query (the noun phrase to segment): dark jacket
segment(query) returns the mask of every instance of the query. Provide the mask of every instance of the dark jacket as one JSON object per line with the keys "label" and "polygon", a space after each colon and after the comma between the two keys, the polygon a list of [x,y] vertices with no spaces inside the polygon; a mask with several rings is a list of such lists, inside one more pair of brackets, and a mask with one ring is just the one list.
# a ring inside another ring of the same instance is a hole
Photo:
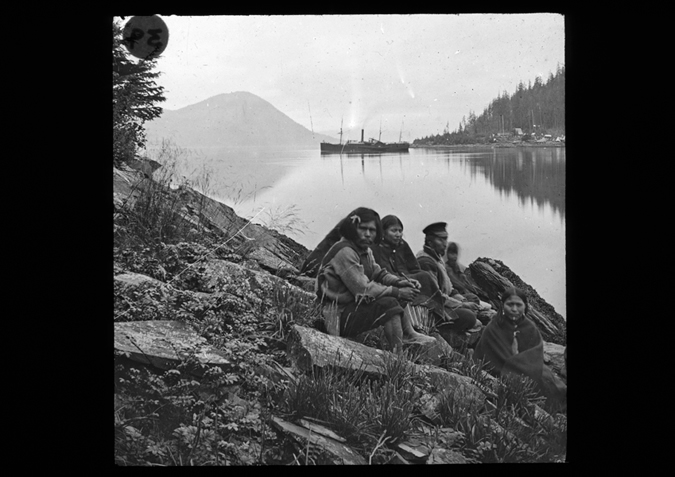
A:
{"label": "dark jacket", "polygon": [[452,283],[447,273],[444,262],[442,260],[434,250],[425,245],[422,251],[418,252],[416,257],[422,270],[429,272],[434,278],[437,283],[440,290],[448,296],[454,294]]}
{"label": "dark jacket", "polygon": [[376,262],[383,268],[389,272],[399,276],[409,276],[422,270],[413,252],[407,242],[403,241],[397,246],[393,246],[381,240],[380,244],[372,245],[371,249]]}

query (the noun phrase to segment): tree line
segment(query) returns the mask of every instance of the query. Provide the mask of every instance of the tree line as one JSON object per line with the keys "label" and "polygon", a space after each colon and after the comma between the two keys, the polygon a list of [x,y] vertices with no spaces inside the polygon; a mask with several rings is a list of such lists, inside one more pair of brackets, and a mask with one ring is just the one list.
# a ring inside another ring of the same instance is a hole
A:
{"label": "tree line", "polygon": [[144,123],[160,116],[163,109],[157,105],[165,100],[163,87],[157,85],[154,80],[161,74],[154,70],[156,66],[156,59],[149,59],[137,61],[132,60],[124,44],[122,27],[117,21],[113,21],[112,28],[112,60],[113,125],[113,164],[117,166],[130,161],[135,158],[139,150],[145,147],[145,132]]}
{"label": "tree line", "polygon": [[510,95],[505,91],[490,103],[479,116],[470,109],[468,117],[464,116],[456,129],[450,133],[448,124],[442,134],[431,135],[415,140],[412,144],[464,144],[489,142],[496,136],[512,134],[517,127],[525,134],[538,135],[550,134],[555,137],[565,134],[565,66],[558,65],[556,73],[550,73],[545,84],[540,76],[535,78],[534,85],[530,80],[526,87],[521,79],[514,93]]}

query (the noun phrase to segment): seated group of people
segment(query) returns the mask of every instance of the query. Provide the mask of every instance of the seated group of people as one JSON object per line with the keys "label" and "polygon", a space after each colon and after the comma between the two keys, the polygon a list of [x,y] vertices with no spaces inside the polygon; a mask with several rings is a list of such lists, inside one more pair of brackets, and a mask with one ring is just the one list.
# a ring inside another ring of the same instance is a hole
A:
{"label": "seated group of people", "polygon": [[[301,273],[316,277],[316,290],[324,318],[338,322],[333,333],[348,337],[354,337],[366,331],[382,326],[391,349],[397,349],[408,343],[423,343],[435,339],[415,330],[410,315],[403,310],[408,305],[426,307],[434,323],[434,329],[448,341],[448,333],[462,334],[483,327],[475,313],[490,306],[479,298],[480,291],[464,278],[464,268],[457,262],[458,246],[452,242],[449,247],[445,222],[434,223],[424,229],[424,248],[415,255],[402,237],[403,225],[400,219],[392,215],[382,218],[372,209],[360,207],[354,210],[338,223],[309,256],[303,265]],[[492,312],[474,352],[474,358],[484,360],[495,373],[515,372],[532,377],[546,395],[561,393],[559,382],[555,382],[550,371],[543,363],[543,341],[534,323],[524,316],[528,310],[526,294],[513,288],[502,295],[502,311]]]}
{"label": "seated group of people", "polygon": [[357,208],[340,221],[309,256],[301,270],[305,275],[317,277],[316,286],[317,294],[323,305],[324,317],[339,316],[339,335],[351,337],[382,325],[387,339],[394,349],[408,342],[422,342],[433,339],[416,331],[402,308],[409,304],[427,307],[435,322],[435,327],[441,334],[449,332],[461,333],[482,327],[475,314],[481,307],[487,306],[468,288],[461,294],[448,273],[453,274],[457,284],[462,283],[462,270],[457,268],[456,253],[454,262],[447,267],[443,259],[446,253],[448,235],[445,222],[434,223],[424,229],[425,244],[423,249],[415,255],[408,244],[402,237],[403,225],[400,219],[392,215],[381,218],[373,209]]}

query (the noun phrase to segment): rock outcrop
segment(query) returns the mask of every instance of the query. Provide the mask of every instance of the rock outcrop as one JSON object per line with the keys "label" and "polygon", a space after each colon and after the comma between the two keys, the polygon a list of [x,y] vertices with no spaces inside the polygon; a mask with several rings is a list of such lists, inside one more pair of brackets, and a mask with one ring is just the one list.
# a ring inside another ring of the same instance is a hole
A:
{"label": "rock outcrop", "polygon": [[[222,351],[208,344],[204,338],[200,336],[186,323],[177,321],[152,320],[154,321],[137,321],[118,323],[114,323],[114,349],[126,357],[137,362],[154,366],[160,369],[167,370],[175,367],[191,353],[205,366],[218,366],[225,370],[231,364]],[[203,374],[198,366],[193,371],[198,375]]]}
{"label": "rock outcrop", "polygon": [[238,216],[231,207],[208,197],[189,187],[183,187],[173,190],[148,177],[142,172],[113,168],[113,203],[116,208],[126,207],[132,209],[137,200],[151,187],[162,189],[160,195],[166,196],[167,202],[175,202],[174,208],[180,212],[182,219],[193,227],[197,233],[211,233],[220,236],[223,242],[227,241],[241,255],[247,256],[257,261],[262,268],[276,275],[298,274],[298,268],[308,251],[304,246],[277,232],[251,222]]}

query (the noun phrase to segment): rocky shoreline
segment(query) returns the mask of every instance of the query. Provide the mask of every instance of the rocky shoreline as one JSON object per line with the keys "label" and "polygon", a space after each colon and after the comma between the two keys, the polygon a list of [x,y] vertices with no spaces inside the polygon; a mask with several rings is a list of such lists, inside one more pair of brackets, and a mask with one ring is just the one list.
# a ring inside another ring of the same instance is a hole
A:
{"label": "rocky shoreline", "polygon": [[[365,464],[377,454],[383,463],[450,463],[480,461],[447,440],[432,439],[434,426],[444,425],[438,416],[443,394],[461,389],[467,406],[485,407],[486,395],[477,381],[442,367],[449,360],[462,360],[468,346],[480,335],[458,336],[451,346],[438,336],[436,345],[416,350],[415,373],[432,377],[429,388],[424,388],[415,408],[426,418],[424,442],[409,437],[363,454],[328,427],[305,416],[285,415],[276,405],[264,412],[276,413],[263,420],[264,396],[267,392],[288,403],[289,390],[321,368],[334,369],[341,355],[348,362],[342,372],[369,369],[375,380],[383,371],[379,361],[391,353],[378,349],[383,338],[375,331],[352,340],[328,335],[318,330],[313,279],[298,274],[301,264],[310,251],[285,235],[238,217],[231,208],[188,188],[162,189],[157,193],[170,202],[188,228],[184,241],[172,244],[161,242],[131,249],[121,245],[130,210],[143,201],[145,192],[159,185],[141,171],[113,169],[113,196],[116,245],[114,251],[114,312],[116,379],[120,379],[115,395],[116,437],[116,462],[128,465],[133,456],[143,462],[164,462],[182,447],[177,436],[164,453],[148,428],[128,423],[138,418],[125,414],[141,397],[127,386],[138,374],[138,366],[150,373],[137,386],[152,384],[158,375],[166,382],[176,372],[196,389],[184,398],[195,406],[209,404],[214,416],[230,416],[227,432],[209,421],[198,420],[199,412],[186,407],[186,416],[196,416],[193,424],[173,422],[173,436],[191,434],[206,426],[213,435],[220,434],[223,450],[214,455],[235,464],[287,463],[292,453],[285,447],[291,441],[297,452],[307,452],[311,445],[320,449],[327,463]],[[525,290],[531,301],[531,314],[545,341],[545,360],[565,380],[564,352],[566,322],[556,311],[504,264],[496,259],[479,258],[468,266],[472,277],[496,307],[499,293],[512,284]],[[175,409],[182,409],[169,391],[153,400]],[[200,443],[197,435],[185,440],[185,454],[191,457]],[[539,409],[532,423],[560,421]],[[206,386],[214,366],[220,370],[217,389]],[[274,431],[270,436],[261,430],[268,424]],[[159,421],[174,419],[160,414]]]}

